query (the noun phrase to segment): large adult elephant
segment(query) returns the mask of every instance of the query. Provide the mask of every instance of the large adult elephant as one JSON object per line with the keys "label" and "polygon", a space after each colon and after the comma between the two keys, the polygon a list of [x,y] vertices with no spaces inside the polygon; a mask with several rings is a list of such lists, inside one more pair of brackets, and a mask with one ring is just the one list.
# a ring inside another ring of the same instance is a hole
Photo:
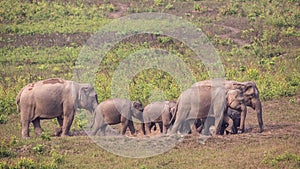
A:
{"label": "large adult elephant", "polygon": [[76,109],[79,108],[85,109],[91,112],[93,112],[96,107],[98,103],[96,94],[92,85],[90,84],[83,84],[77,83],[73,81],[64,80],[59,78],[51,78],[26,85],[19,93],[17,96],[16,101],[18,107],[18,111],[21,113],[22,133],[22,137],[25,138],[29,137],[29,125],[31,121],[33,123],[35,132],[37,136],[41,134],[42,130],[40,124],[40,119],[48,119],[57,118],[60,128],[56,131],[56,135],[66,136],[69,135],[69,131],[74,118]]}
{"label": "large adult elephant", "polygon": [[135,129],[133,124],[132,117],[134,117],[142,121],[143,106],[142,105],[139,101],[130,101],[126,99],[116,98],[112,98],[114,99],[109,99],[100,103],[97,107],[95,111],[95,115],[93,123],[91,129],[92,127],[91,133],[89,133],[93,136],[96,135],[99,130],[103,136],[104,134],[105,136],[105,132],[107,125],[112,125],[121,123],[121,134],[124,135],[126,131],[126,130],[128,126],[132,135],[135,134]]}
{"label": "large adult elephant", "polygon": [[[176,113],[175,122],[170,133],[174,134],[183,129],[188,125],[192,131],[192,133],[196,133],[197,131],[195,123],[202,119],[206,119],[203,133],[207,135],[209,134],[208,131],[210,126],[214,125],[215,129],[214,133],[219,133],[224,119],[224,113],[227,107],[230,107],[234,109],[239,109],[243,110],[241,114],[241,122],[240,129],[244,131],[244,123],[246,115],[246,105],[242,96],[242,91],[238,89],[231,89],[229,90],[225,89],[224,83],[216,81],[203,81],[195,84],[185,91],[180,95],[177,101],[176,108]],[[214,122],[211,121],[214,119]]]}
{"label": "large adult elephant", "polygon": [[230,81],[225,81],[225,85],[226,89],[241,89],[243,93],[244,98],[246,105],[250,107],[256,111],[259,127],[259,132],[263,132],[264,128],[263,124],[262,111],[262,106],[259,95],[259,91],[255,83],[251,81],[244,82]]}
{"label": "large adult elephant", "polygon": [[165,101],[161,102],[157,101],[149,104],[144,108],[143,115],[143,120],[145,128],[145,135],[149,135],[151,132],[151,128],[153,124],[157,123],[159,124],[161,133],[162,133],[166,134],[171,122],[172,116],[173,116],[172,109],[176,106],[176,102],[174,101]]}

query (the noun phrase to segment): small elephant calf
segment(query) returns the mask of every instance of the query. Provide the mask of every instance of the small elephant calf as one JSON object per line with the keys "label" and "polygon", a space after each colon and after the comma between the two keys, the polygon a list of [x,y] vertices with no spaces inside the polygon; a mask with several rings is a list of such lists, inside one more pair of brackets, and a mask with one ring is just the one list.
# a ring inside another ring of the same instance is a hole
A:
{"label": "small elephant calf", "polygon": [[172,109],[176,106],[176,102],[172,101],[166,101],[162,102],[154,102],[147,105],[144,110],[143,115],[143,119],[145,128],[144,133],[145,135],[149,135],[151,131],[151,127],[157,123],[159,124],[161,133],[162,133],[166,134],[171,122],[172,116],[173,116]]}
{"label": "small elephant calf", "polygon": [[121,123],[121,134],[124,135],[127,129],[127,127],[129,127],[131,134],[134,135],[135,133],[135,129],[133,124],[132,117],[136,117],[138,119],[142,121],[142,116],[143,108],[142,104],[138,101],[131,101],[124,99],[116,98],[112,98],[114,99],[109,99],[100,103],[96,108],[95,111],[95,115],[94,122],[92,126],[91,136],[92,134],[92,136],[96,135],[99,130],[104,136],[107,125],[112,125]]}

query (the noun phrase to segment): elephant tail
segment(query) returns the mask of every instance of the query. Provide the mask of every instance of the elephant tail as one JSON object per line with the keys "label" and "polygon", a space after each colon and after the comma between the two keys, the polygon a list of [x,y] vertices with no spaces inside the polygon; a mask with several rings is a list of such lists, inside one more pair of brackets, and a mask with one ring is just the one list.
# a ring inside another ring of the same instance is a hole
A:
{"label": "elephant tail", "polygon": [[18,94],[16,98],[17,112],[18,113],[20,113],[20,101],[21,95],[24,89],[23,87],[20,92]]}

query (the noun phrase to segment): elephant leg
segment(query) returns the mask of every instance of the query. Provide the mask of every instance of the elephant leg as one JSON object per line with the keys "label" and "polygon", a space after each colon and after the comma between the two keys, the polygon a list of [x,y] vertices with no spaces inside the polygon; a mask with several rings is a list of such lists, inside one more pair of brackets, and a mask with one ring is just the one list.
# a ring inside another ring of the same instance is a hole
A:
{"label": "elephant leg", "polygon": [[233,127],[233,121],[229,116],[225,115],[224,118],[224,122],[228,123],[228,125],[225,130],[227,132],[231,134],[233,133],[232,129]]}
{"label": "elephant leg", "polygon": [[197,126],[197,120],[189,120],[189,124],[191,132],[191,134],[196,135],[198,134],[197,128],[196,124]]}
{"label": "elephant leg", "polygon": [[202,134],[205,135],[211,135],[210,128],[212,126],[214,126],[215,122],[215,118],[211,116],[208,116],[204,122],[204,127],[202,131]]}
{"label": "elephant leg", "polygon": [[198,133],[201,133],[202,129],[203,131],[205,118],[201,119],[198,119],[197,122],[197,126],[196,124],[197,129],[196,129]]}
{"label": "elephant leg", "polygon": [[36,136],[40,136],[42,133],[42,131],[40,123],[40,118],[36,118],[36,119],[32,121],[34,128],[34,129]]}
{"label": "elephant leg", "polygon": [[121,117],[121,134],[124,135],[125,135],[128,125],[129,121],[128,119],[122,116]]}
{"label": "elephant leg", "polygon": [[69,132],[74,118],[75,112],[74,110],[71,114],[68,114],[64,113],[63,124],[62,128],[62,132],[61,136],[69,136]]}
{"label": "elephant leg", "polygon": [[145,135],[150,135],[151,131],[152,124],[151,126],[152,123],[151,122],[147,122],[146,124],[145,122]]}
{"label": "elephant leg", "polygon": [[22,137],[25,138],[29,138],[29,127],[30,121],[28,120],[22,120],[21,124],[22,122]]}
{"label": "elephant leg", "polygon": [[128,126],[130,130],[131,134],[131,135],[135,135],[135,133],[136,135],[134,126],[133,122],[134,121],[128,120]]}
{"label": "elephant leg", "polygon": [[[106,134],[106,132],[107,124],[104,124],[104,126],[103,124],[101,128],[100,126],[100,135],[105,136]],[[96,136],[96,133],[95,134]]]}
{"label": "elephant leg", "polygon": [[145,127],[145,123],[141,123],[141,128],[143,135],[146,135]]}
{"label": "elephant leg", "polygon": [[159,127],[160,129],[160,133],[163,133],[163,123],[162,122],[158,122]]}
{"label": "elephant leg", "polygon": [[242,105],[241,108],[242,109],[240,123],[240,130],[242,134],[245,130],[245,120],[247,112],[247,107],[244,105]]}
{"label": "elephant leg", "polygon": [[95,136],[100,129],[101,133],[103,133],[103,127],[105,127],[104,129],[106,128],[104,120],[101,118],[99,120],[98,116],[100,115],[96,114],[94,120],[94,121],[91,128],[92,128],[91,131],[90,135],[93,136]]}
{"label": "elephant leg", "polygon": [[167,132],[169,128],[170,125],[168,123],[164,123],[166,124],[163,124],[163,129],[162,133],[165,134],[167,134]]}
{"label": "elephant leg", "polygon": [[62,116],[58,116],[60,117],[57,117],[57,122],[58,120],[59,127],[55,129],[55,131],[54,135],[56,136],[60,136],[62,132],[63,121],[63,117]]}
{"label": "elephant leg", "polygon": [[[184,127],[183,128],[186,118],[185,120],[186,116],[184,116],[188,114],[187,112],[185,113],[178,113],[179,111],[178,109],[177,116],[175,120],[174,124],[171,131],[170,130],[170,134],[175,134],[179,132],[182,132],[182,130]],[[182,114],[184,115],[181,115]]]}

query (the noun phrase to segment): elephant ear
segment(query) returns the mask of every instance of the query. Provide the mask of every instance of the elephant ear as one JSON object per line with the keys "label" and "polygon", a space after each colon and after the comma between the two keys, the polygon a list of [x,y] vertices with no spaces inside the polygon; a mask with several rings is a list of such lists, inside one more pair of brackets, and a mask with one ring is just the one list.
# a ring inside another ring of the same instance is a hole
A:
{"label": "elephant ear", "polygon": [[243,94],[243,92],[241,90],[237,89],[231,90],[233,89],[229,90],[228,89],[226,96],[226,100],[228,105],[230,106],[231,104],[232,103],[236,101],[242,101],[244,99]]}
{"label": "elephant ear", "polygon": [[235,90],[231,89],[227,91],[226,96],[226,101],[229,106],[235,99],[237,94],[235,89],[233,89]]}
{"label": "elephant ear", "polygon": [[251,81],[247,82],[242,83],[246,86],[245,87],[243,91],[243,93],[244,95],[249,97],[249,96],[253,97],[254,96],[258,96],[258,90],[255,83]]}
{"label": "elephant ear", "polygon": [[238,89],[244,92],[247,88],[249,86],[247,84],[238,82],[235,82],[233,83],[234,89]]}
{"label": "elephant ear", "polygon": [[89,88],[88,86],[82,86],[81,88],[80,86],[79,93],[79,98],[81,105],[81,106],[85,106],[83,105],[87,102],[88,98]]}

